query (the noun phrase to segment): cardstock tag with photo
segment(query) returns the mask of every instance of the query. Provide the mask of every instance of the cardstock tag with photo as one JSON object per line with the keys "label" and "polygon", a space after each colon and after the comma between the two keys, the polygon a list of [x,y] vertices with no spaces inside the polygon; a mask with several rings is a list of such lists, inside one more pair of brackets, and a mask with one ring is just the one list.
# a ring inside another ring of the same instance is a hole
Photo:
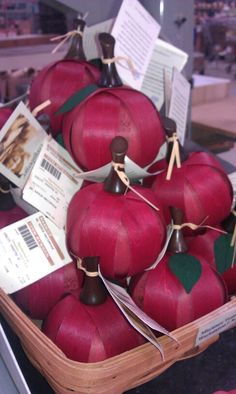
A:
{"label": "cardstock tag with photo", "polygon": [[17,186],[23,188],[34,164],[42,146],[43,142],[47,135],[42,127],[27,108],[23,102],[20,102],[1,130],[0,133],[0,171],[3,175]]}

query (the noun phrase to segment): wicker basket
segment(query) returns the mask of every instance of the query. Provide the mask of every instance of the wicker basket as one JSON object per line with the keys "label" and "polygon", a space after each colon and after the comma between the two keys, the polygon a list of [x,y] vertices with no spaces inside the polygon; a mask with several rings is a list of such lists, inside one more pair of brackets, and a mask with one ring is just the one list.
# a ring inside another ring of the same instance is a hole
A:
{"label": "wicker basket", "polygon": [[140,385],[152,379],[160,374],[177,361],[186,358],[191,357],[206,349],[209,345],[217,340],[220,337],[217,335],[204,342],[201,346],[195,347],[196,338],[199,327],[203,327],[212,322],[216,321],[227,313],[231,311],[236,313],[236,297],[216,310],[199,319],[172,332],[172,333],[179,342],[179,345],[167,336],[162,336],[158,339],[164,350],[165,360],[163,360],[159,351],[152,345],[148,343],[119,355],[101,362],[93,363],[82,363],[69,360],[58,347],[53,344],[19,308],[15,304],[8,295],[6,295],[0,288],[0,310],[3,315],[20,339],[23,347],[29,359],[32,363],[47,380],[56,393],[65,394],[86,394],[90,393],[99,394],[120,394],[125,391]]}

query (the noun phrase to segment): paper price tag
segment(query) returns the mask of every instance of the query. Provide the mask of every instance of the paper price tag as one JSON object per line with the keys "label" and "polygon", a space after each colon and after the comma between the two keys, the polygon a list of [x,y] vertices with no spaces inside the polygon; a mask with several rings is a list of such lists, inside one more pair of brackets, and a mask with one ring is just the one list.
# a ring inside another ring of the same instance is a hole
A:
{"label": "paper price tag", "polygon": [[23,191],[23,199],[38,209],[54,222],[59,228],[63,228],[65,226],[67,210],[68,205],[75,192],[79,190],[82,184],[82,179],[78,179],[81,170],[78,167],[74,162],[67,151],[58,144],[55,140],[46,138],[39,155]]}
{"label": "paper price tag", "polygon": [[0,274],[0,287],[7,293],[12,293],[38,280],[59,268],[71,262],[71,258],[68,253],[66,247],[65,232],[56,226],[40,212],[4,228],[0,230],[0,253],[1,257]]}

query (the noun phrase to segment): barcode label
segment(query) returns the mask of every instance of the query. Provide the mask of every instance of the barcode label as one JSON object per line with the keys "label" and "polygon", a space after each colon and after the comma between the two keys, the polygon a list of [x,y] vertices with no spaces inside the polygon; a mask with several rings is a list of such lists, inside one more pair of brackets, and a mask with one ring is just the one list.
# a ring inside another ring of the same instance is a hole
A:
{"label": "barcode label", "polygon": [[42,162],[41,163],[41,167],[43,168],[56,178],[58,180],[59,180],[61,176],[61,172],[54,166],[49,162],[45,159],[43,158]]}
{"label": "barcode label", "polygon": [[38,247],[38,245],[32,234],[29,229],[27,225],[23,225],[19,227],[18,228],[18,229],[22,237],[29,249],[30,250],[34,249],[34,248]]}

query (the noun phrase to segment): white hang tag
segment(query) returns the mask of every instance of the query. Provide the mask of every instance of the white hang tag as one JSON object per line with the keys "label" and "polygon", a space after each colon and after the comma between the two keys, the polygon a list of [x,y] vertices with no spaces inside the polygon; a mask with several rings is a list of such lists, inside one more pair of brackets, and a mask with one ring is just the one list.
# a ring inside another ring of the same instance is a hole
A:
{"label": "white hang tag", "polygon": [[137,0],[123,0],[122,4],[112,29],[111,33],[116,40],[115,51],[115,56],[119,56],[129,58],[132,62],[136,72],[132,73],[125,63],[120,64],[116,64],[117,69],[120,76],[126,83],[136,89],[140,90],[142,85],[143,79],[152,54],[156,39],[158,37],[161,27],[157,22]]}
{"label": "white hang tag", "polygon": [[99,274],[105,286],[109,293],[112,297],[115,302],[132,326],[139,332],[160,351],[163,359],[164,359],[164,354],[160,344],[151,329],[159,332],[163,334],[168,336],[175,341],[178,342],[167,330],[151,318],[136,305],[125,289],[109,281],[103,277],[99,267]]}
{"label": "white hang tag", "polygon": [[167,234],[166,241],[159,255],[156,260],[151,266],[144,270],[147,271],[151,270],[155,268],[157,268],[156,267],[162,259],[166,253],[170,240],[174,230],[173,226],[169,225],[167,227]]}
{"label": "white hang tag", "polygon": [[56,226],[46,217],[39,212],[8,226],[0,230],[0,253],[1,257],[0,274],[0,286],[5,292],[10,294],[23,288],[71,262],[71,258],[67,251],[65,232]]}
{"label": "white hang tag", "polygon": [[93,182],[103,182],[108,175],[110,171],[111,167],[111,163],[109,163],[97,169],[85,172],[82,172],[76,175],[76,179],[81,179]]}
{"label": "white hang tag", "polygon": [[155,43],[154,49],[142,84],[141,91],[149,97],[153,102],[159,111],[161,109],[164,102],[165,96],[164,98],[163,74],[164,70],[170,81],[172,79],[172,75],[173,67],[175,67],[179,72],[182,71],[188,59],[188,54],[184,52],[176,47],[158,38]]}
{"label": "white hang tag", "polygon": [[190,94],[191,89],[190,84],[182,74],[174,67],[172,87],[172,92],[169,113],[169,117],[175,121],[177,126],[177,133],[179,141],[182,146],[184,145],[186,132],[187,123],[189,106]]}
{"label": "white hang tag", "polygon": [[42,127],[27,108],[23,102],[20,102],[1,130],[0,133],[0,171],[3,175],[17,186],[23,188],[42,146],[43,142],[47,135]]}
{"label": "white hang tag", "polygon": [[73,196],[81,187],[83,180],[77,177],[81,170],[79,168],[74,162],[68,152],[53,139],[49,137],[44,142],[44,143],[33,168],[23,191],[23,199],[32,205],[43,213],[55,223],[60,228],[65,227],[68,204]]}
{"label": "white hang tag", "polygon": [[[154,173],[149,173],[147,170],[154,164],[166,157],[167,145],[165,141],[160,148],[158,153],[154,161],[144,168],[141,167],[133,161],[127,156],[125,158],[125,172],[130,180],[134,180],[144,178],[150,176],[156,175],[163,171],[163,170],[158,171]],[[82,179],[87,180],[93,182],[103,182],[109,174],[111,167],[111,163],[109,163],[97,169],[85,172],[82,172],[76,175],[76,179]]]}

